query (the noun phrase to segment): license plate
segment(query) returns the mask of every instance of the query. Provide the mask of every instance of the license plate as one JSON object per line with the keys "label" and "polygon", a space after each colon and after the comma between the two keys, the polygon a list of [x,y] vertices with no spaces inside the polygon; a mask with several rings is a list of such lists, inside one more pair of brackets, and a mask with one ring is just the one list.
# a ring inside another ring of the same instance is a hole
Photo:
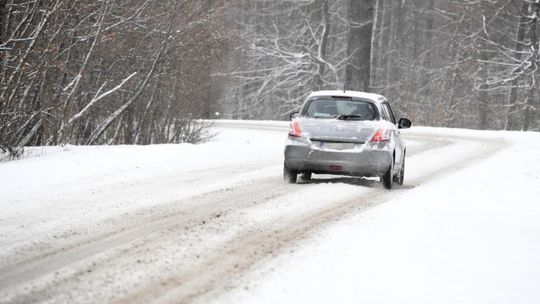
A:
{"label": "license plate", "polygon": [[354,144],[352,143],[348,143],[330,142],[326,142],[322,141],[319,143],[319,147],[324,149],[341,150],[353,149],[354,148]]}

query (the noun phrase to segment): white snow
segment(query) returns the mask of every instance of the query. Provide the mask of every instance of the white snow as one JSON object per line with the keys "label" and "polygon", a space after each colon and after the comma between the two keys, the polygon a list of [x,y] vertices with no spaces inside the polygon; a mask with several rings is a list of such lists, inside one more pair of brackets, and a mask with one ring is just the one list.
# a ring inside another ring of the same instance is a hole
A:
{"label": "white snow", "polygon": [[110,217],[160,205],[232,186],[246,181],[279,175],[282,166],[273,161],[281,157],[285,133],[260,130],[244,130],[240,129],[222,130],[218,129],[216,138],[210,142],[199,145],[184,144],[178,145],[131,146],[78,146],[30,148],[29,155],[41,155],[38,157],[0,163],[0,258],[5,254],[11,254],[13,250],[31,241],[27,238],[46,231],[49,235],[95,223]]}
{"label": "white snow", "polygon": [[[478,160],[470,167],[422,184],[386,203],[329,227],[321,233],[312,236],[308,242],[294,252],[263,263],[244,279],[239,288],[218,299],[219,303],[462,303],[540,303],[540,193],[540,134],[508,132],[483,132],[464,130],[425,128],[414,128],[414,135],[429,134],[443,137],[456,136],[479,140],[489,138],[507,141],[510,146],[494,156]],[[433,160],[433,155],[426,158],[413,156],[408,163],[408,172],[414,174],[430,169],[422,164]],[[469,147],[462,146],[453,153],[465,153]]]}
{"label": "white snow", "polygon": [[[241,229],[256,229],[331,206],[337,202],[364,197],[369,193],[387,195],[390,200],[367,211],[352,215],[312,232],[307,239],[284,250],[280,255],[263,260],[235,284],[236,288],[213,300],[217,303],[448,303],[540,303],[540,154],[540,133],[496,132],[416,127],[405,132],[410,153],[407,159],[406,187],[388,191],[343,183],[323,183],[295,186],[290,193],[273,198],[252,207],[234,211],[229,220],[235,224],[230,235]],[[113,146],[81,147],[72,146],[30,149],[27,159],[0,163],[0,260],[15,254],[28,243],[38,242],[53,235],[99,223],[105,219],[191,197],[249,181],[280,179],[285,135],[287,131],[287,122],[235,122],[215,121],[219,133],[213,141],[199,145]],[[217,234],[209,248],[226,240]]]}

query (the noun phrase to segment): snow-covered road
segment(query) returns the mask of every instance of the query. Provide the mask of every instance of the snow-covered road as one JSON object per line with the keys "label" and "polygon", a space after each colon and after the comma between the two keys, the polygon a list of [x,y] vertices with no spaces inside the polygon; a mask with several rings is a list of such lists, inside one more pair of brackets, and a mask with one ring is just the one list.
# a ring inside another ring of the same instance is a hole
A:
{"label": "snow-covered road", "polygon": [[[402,245],[411,234],[421,235],[423,231],[413,224],[424,216],[436,221],[425,227],[436,231],[441,209],[450,213],[448,223],[464,223],[466,229],[472,216],[486,208],[498,217],[504,211],[512,220],[509,233],[519,233],[514,223],[528,224],[527,235],[540,235],[540,226],[532,220],[540,218],[540,209],[535,203],[540,195],[540,136],[536,134],[417,128],[404,132],[408,143],[407,173],[405,185],[389,192],[371,179],[315,176],[316,180],[296,185],[285,185],[281,179],[283,141],[288,127],[283,122],[218,122],[216,126],[217,138],[203,145],[181,145],[39,148],[32,151],[42,156],[0,164],[0,302],[180,302],[301,302],[305,298],[309,302],[357,302],[360,298],[372,302],[428,302],[438,299],[433,290],[423,299],[413,287],[402,297],[375,294],[385,282],[356,274],[351,276],[339,263],[334,267],[344,273],[329,275],[326,265],[335,258],[348,262],[350,270],[358,269],[349,253],[361,248],[355,240],[373,247],[381,246],[369,235],[376,235]],[[529,284],[540,283],[539,258],[530,252],[540,249],[539,240],[531,242],[525,237],[514,242],[515,251],[524,255],[520,262]],[[402,278],[411,267],[388,269],[372,250],[361,249],[371,265],[379,265],[384,274]],[[427,256],[438,250],[438,242],[427,243],[408,253],[421,262],[420,252],[428,248]],[[359,293],[350,281],[339,282],[341,277],[371,284],[369,290]],[[395,219],[397,212],[406,215],[409,220],[400,227],[387,223]],[[511,213],[508,191],[520,191],[512,196],[520,210]],[[509,291],[520,291],[531,299],[540,300],[533,290],[516,288]],[[384,252],[381,259],[393,258],[404,263],[397,252]],[[493,187],[493,179],[506,177],[502,187]],[[383,248],[400,251],[404,247],[385,243]],[[448,207],[455,200],[465,216]],[[457,239],[451,244],[469,246],[470,239],[464,238],[462,245]],[[364,214],[375,214],[375,224],[364,218]],[[494,191],[484,199],[478,189]],[[360,259],[359,264],[373,272],[377,271]],[[443,290],[443,283],[429,287],[436,291]],[[450,303],[454,298],[444,294],[440,297]],[[481,279],[485,269],[480,267],[476,274]],[[483,284],[476,295],[486,292]],[[334,286],[321,294],[324,286]],[[487,233],[488,241],[498,242]],[[504,252],[497,252],[496,257],[504,257]],[[501,261],[508,268],[514,264]]]}

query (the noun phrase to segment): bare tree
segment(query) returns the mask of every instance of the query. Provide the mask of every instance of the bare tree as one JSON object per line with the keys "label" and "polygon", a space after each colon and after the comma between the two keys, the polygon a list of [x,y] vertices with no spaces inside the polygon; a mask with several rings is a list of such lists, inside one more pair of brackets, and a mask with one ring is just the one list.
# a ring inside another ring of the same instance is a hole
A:
{"label": "bare tree", "polygon": [[202,125],[193,123],[196,119],[208,116],[213,100],[219,98],[219,92],[208,88],[221,86],[211,75],[215,69],[212,64],[229,48],[224,26],[227,22],[228,1],[199,1],[174,0],[164,3],[148,0],[120,1],[59,0],[47,1],[32,0],[28,1],[2,0],[0,8],[0,49],[1,53],[0,80],[0,148],[13,151],[22,146],[67,143],[84,144],[182,142],[200,140],[204,135]]}
{"label": "bare tree", "polygon": [[345,75],[345,88],[353,90],[368,91],[370,87],[372,40],[374,17],[374,13],[376,8],[374,0],[362,1],[348,0],[348,9],[349,31],[347,45],[347,55],[349,59],[346,66]]}
{"label": "bare tree", "polygon": [[[241,2],[238,7],[240,16],[248,16],[238,19],[238,36],[245,50],[240,62],[228,72],[219,74],[224,77],[233,77],[237,80],[231,85],[236,86],[227,96],[223,106],[233,117],[254,118],[284,118],[289,113],[300,106],[309,92],[313,90],[344,88],[348,85],[360,90],[369,85],[370,53],[374,6],[373,1],[323,0],[309,1],[257,2]],[[365,13],[364,8],[370,9]]]}
{"label": "bare tree", "polygon": [[214,111],[225,112],[226,117],[248,119],[283,119],[300,106],[309,92],[324,89],[343,89],[366,90],[384,94],[392,101],[397,111],[412,118],[418,124],[437,126],[523,130],[540,130],[540,97],[538,84],[540,52],[538,23],[540,0],[453,0],[405,1],[307,0],[303,1],[213,0],[130,1],[50,0],[0,0],[0,149],[12,153],[27,145],[78,144],[143,144],[197,141],[204,137],[204,129],[196,119],[213,117]]}

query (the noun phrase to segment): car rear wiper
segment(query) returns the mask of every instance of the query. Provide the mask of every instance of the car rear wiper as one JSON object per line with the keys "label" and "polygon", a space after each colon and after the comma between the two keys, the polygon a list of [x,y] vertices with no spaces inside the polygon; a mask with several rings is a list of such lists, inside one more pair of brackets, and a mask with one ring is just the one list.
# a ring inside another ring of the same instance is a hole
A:
{"label": "car rear wiper", "polygon": [[338,115],[336,118],[336,119],[341,120],[347,120],[362,119],[363,117],[362,115],[356,114],[351,114],[347,115]]}

